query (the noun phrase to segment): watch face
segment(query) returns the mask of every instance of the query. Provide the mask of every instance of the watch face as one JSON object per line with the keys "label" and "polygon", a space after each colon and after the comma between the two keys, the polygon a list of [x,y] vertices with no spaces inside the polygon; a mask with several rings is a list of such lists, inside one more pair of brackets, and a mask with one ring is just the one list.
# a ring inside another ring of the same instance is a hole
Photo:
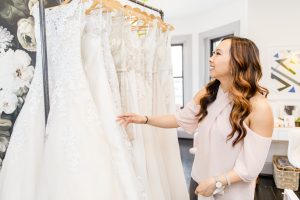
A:
{"label": "watch face", "polygon": [[222,183],[218,181],[217,183],[216,181],[216,188],[221,188],[222,187]]}

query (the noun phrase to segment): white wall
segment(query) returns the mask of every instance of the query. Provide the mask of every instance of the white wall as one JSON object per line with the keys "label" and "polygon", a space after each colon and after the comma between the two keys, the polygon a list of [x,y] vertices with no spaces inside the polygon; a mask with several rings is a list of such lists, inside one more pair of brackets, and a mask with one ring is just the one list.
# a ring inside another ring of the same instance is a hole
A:
{"label": "white wall", "polygon": [[[246,36],[255,42],[260,50],[261,61],[264,71],[264,76],[262,82],[265,86],[272,84],[269,80],[268,71],[270,52],[271,48],[282,46],[283,47],[293,47],[297,46],[300,47],[300,11],[299,13],[300,4],[300,0],[287,0],[283,1],[279,0],[248,0],[247,17],[247,31]],[[272,156],[274,154],[286,154],[288,143],[286,142],[273,142],[267,161],[271,162]],[[300,104],[299,100],[290,101],[286,100],[273,100],[272,102],[274,110],[274,114],[278,115],[278,104]]]}
{"label": "white wall", "polygon": [[172,35],[181,35],[192,34],[192,71],[193,77],[191,77],[193,81],[193,87],[191,88],[192,92],[190,93],[195,94],[204,84],[204,76],[205,78],[203,66],[199,66],[199,41],[198,37],[199,33],[207,31],[239,20],[244,21],[246,16],[245,13],[246,12],[245,5],[245,0],[237,0],[222,7],[216,8],[213,10],[209,10],[205,13],[199,13],[199,15],[194,16],[186,18],[174,19],[166,19],[167,22],[174,25],[175,29]]}
{"label": "white wall", "polygon": [[260,52],[261,60],[265,75],[262,82],[266,86],[270,84],[268,75],[269,59],[270,55],[270,49],[278,47],[300,47],[300,14],[299,10],[300,6],[300,0],[287,0],[283,1],[279,0],[249,0],[248,5],[248,27],[247,36],[255,42],[259,48]]}

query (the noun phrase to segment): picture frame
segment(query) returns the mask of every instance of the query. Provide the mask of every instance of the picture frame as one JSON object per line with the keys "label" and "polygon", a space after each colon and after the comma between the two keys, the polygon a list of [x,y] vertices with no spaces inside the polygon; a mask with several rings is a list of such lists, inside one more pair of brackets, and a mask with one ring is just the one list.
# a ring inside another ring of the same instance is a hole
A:
{"label": "picture frame", "polygon": [[269,99],[276,100],[296,100],[300,99],[300,46],[296,47],[272,47],[269,52],[268,57],[269,61],[268,62],[267,80],[267,86],[269,90]]}

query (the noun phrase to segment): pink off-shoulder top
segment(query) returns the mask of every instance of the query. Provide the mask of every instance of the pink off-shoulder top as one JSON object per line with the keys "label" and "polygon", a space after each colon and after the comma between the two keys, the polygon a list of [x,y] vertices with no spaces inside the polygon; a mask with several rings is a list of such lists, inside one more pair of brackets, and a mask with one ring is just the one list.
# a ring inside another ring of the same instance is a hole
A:
{"label": "pink off-shoulder top", "polygon": [[233,169],[240,177],[243,181],[235,183],[228,187],[226,187],[224,195],[216,195],[213,197],[217,200],[253,200],[256,181],[257,177],[261,171],[265,162],[271,143],[271,138],[264,137],[254,132],[244,123],[247,133],[246,137],[240,142],[233,147],[232,143],[235,137],[228,141],[227,141],[227,135],[231,132],[232,128],[229,119],[230,114],[232,107],[228,94],[223,92],[221,88],[218,91],[216,100],[208,106],[208,115],[198,124],[198,119],[195,115],[199,113],[200,105],[196,105],[194,101],[190,101],[182,110],[177,111],[175,116],[178,124],[180,126],[188,132],[191,133],[197,132],[194,143],[196,146],[196,151],[192,171],[192,178],[198,183],[207,178],[221,175]]}

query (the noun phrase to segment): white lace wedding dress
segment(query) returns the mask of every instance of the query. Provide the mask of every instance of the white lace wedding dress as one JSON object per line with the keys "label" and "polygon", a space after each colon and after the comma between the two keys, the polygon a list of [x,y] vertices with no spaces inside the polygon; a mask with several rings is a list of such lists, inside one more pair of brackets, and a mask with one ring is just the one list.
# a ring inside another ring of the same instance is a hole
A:
{"label": "white lace wedding dress", "polygon": [[[153,110],[153,115],[163,115],[173,113],[175,113],[175,100],[172,70],[171,59],[171,52],[170,36],[168,32],[163,32],[159,31],[157,37],[157,44],[155,50],[153,69]],[[157,140],[159,148],[159,152],[161,152],[164,165],[165,172],[169,185],[169,190],[173,192],[171,192],[171,200],[185,200],[189,199],[182,166],[180,156],[179,146],[177,137],[177,133],[176,129],[163,129],[157,128],[153,130],[157,136]]]}
{"label": "white lace wedding dress", "polygon": [[[131,31],[130,24],[118,15],[113,18],[110,35],[110,39],[114,61],[117,71],[120,87],[122,108],[122,112],[130,112],[148,115],[153,115],[171,113],[172,101],[172,91],[167,91],[172,88],[172,70],[167,62],[169,58],[165,52],[167,49],[167,41],[163,42],[161,41],[166,38],[159,37],[159,31],[154,27],[150,28],[146,35],[138,37],[136,32]],[[135,162],[139,169],[139,174],[144,182],[148,187],[146,191],[150,200],[187,200],[188,196],[180,158],[179,146],[178,144],[176,130],[164,130],[151,127],[150,126],[130,125],[127,131],[132,139]],[[158,69],[166,67],[168,69],[166,81],[161,80],[166,73],[157,73],[153,75],[153,70],[156,66]],[[164,54],[159,57],[157,50]],[[163,89],[159,87],[164,85],[168,87]],[[160,112],[158,108],[164,108]],[[167,63],[169,66],[162,66]]]}
{"label": "white lace wedding dress", "polygon": [[119,176],[122,188],[125,192],[123,199],[134,200],[141,200],[146,199],[145,186],[138,181],[138,176],[135,170],[133,162],[133,149],[131,143],[128,138],[125,131],[116,121],[116,116],[121,112],[120,109],[121,105],[119,91],[119,86],[115,67],[111,53],[107,32],[104,19],[102,13],[96,12],[86,17],[86,24],[82,42],[82,53],[84,66],[94,100],[103,126],[113,150],[112,153],[114,166]]}
{"label": "white lace wedding dress", "polygon": [[[124,191],[127,187],[123,187],[116,164],[114,151],[115,147],[111,142],[114,135],[108,137],[100,117],[89,86],[82,63],[81,46],[81,38],[84,25],[83,20],[83,10],[79,0],[74,0],[70,3],[60,7],[56,7],[51,10],[46,10],[46,15],[49,73],[50,107],[48,122],[45,129],[41,60],[41,48],[38,44],[36,71],[27,99],[16,122],[0,176],[0,200],[96,200],[103,199],[107,200],[124,199],[132,200],[128,196],[137,196],[135,191]],[[39,20],[37,6],[34,10],[36,25],[36,34],[39,41]]]}
{"label": "white lace wedding dress", "polygon": [[[139,55],[139,45],[131,42],[127,37],[131,32],[130,28],[130,24],[125,21],[122,14],[118,13],[107,25],[109,36],[111,48],[111,52],[114,60],[115,67],[117,74],[119,83],[121,100],[121,109],[122,113],[126,112],[130,112],[139,113],[139,104],[138,100],[136,76],[134,69],[135,65],[139,65],[141,57]],[[149,171],[147,167],[147,162],[145,153],[144,138],[142,132],[142,127],[138,125],[130,125],[126,130],[127,135],[132,142],[133,148],[133,161],[140,185],[143,185],[144,189],[145,198],[152,200],[150,192],[151,192],[148,180],[149,175]],[[108,15],[105,19],[109,19]]]}

